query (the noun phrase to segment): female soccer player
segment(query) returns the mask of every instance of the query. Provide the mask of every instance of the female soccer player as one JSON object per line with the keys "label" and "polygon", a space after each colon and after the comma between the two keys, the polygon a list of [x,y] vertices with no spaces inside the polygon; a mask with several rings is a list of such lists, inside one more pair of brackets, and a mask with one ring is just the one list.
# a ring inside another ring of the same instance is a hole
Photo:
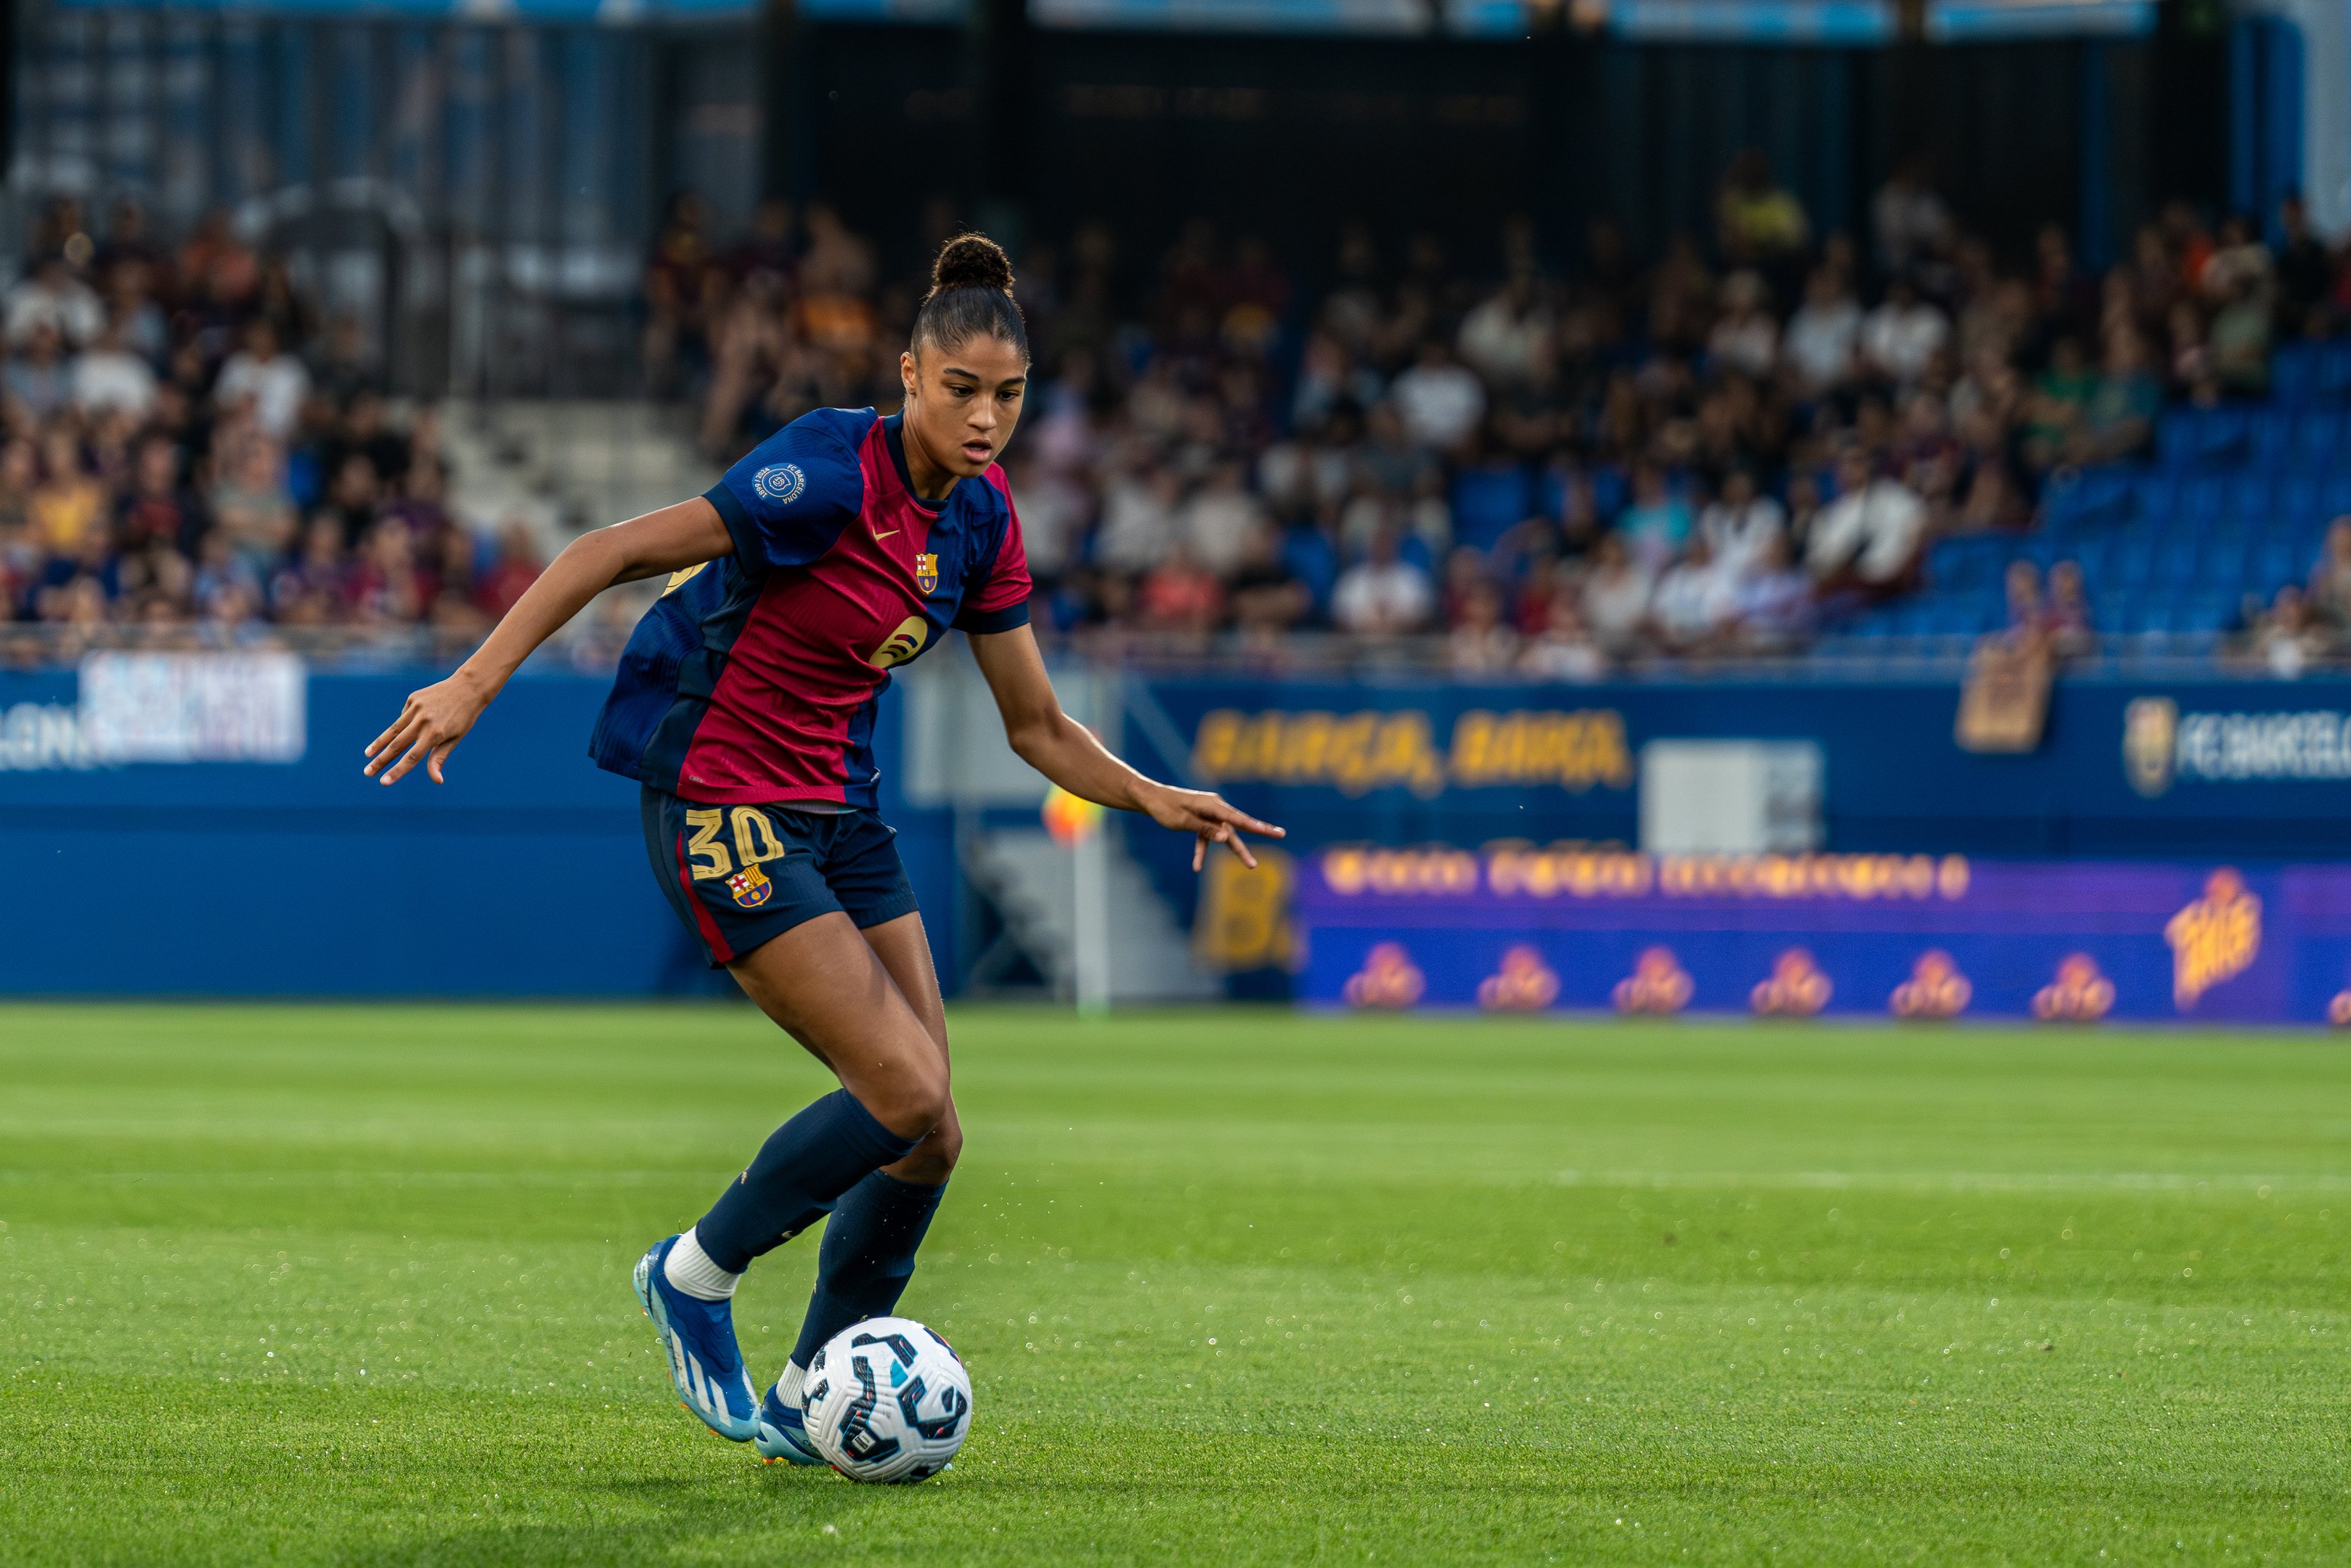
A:
{"label": "female soccer player", "polygon": [[[1215,843],[1256,864],[1239,834],[1281,835],[1212,794],[1158,784],[1119,761],[1060,708],[1029,625],[1029,577],[1008,489],[998,462],[1020,414],[1030,355],[1006,255],[991,240],[967,234],[943,248],[902,360],[903,413],[824,409],[793,422],[737,464],[705,495],[584,536],[569,545],[454,675],[410,695],[398,720],[367,747],[366,773],[389,786],[420,765],[439,784],[447,758],[527,655],[609,586],[667,572],[668,587],[635,629],[590,745],[599,765],[641,781],[644,838],[656,878],[682,921],[772,1019],[837,1074],[841,1085],[779,1127],[692,1229],[652,1246],[635,1268],[635,1291],[661,1335],[682,1400],[713,1429],[774,1459],[820,1463],[803,1433],[801,1381],[814,1352],[845,1326],[894,1307],[960,1149],[942,1002],[917,905],[878,804],[870,735],[888,674],[956,628],[965,631],[1019,756],[1069,792],[1196,835],[1194,867]],[[790,1362],[763,1400],[748,1377],[731,1322],[731,1295],[748,1264],[828,1214],[815,1290]]]}

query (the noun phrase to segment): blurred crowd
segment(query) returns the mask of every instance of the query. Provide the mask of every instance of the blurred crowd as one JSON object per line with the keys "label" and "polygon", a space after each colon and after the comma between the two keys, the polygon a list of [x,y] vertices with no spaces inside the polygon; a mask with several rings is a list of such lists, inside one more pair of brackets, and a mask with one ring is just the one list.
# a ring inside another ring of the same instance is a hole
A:
{"label": "blurred crowd", "polygon": [[[2210,224],[2183,202],[2141,230],[2127,259],[2099,273],[2085,267],[2062,226],[2043,227],[2027,254],[2005,255],[1959,224],[1921,165],[1902,169],[1873,197],[1865,234],[1823,233],[1755,152],[1725,172],[1709,235],[1677,235],[1654,262],[1635,257],[1614,224],[1593,223],[1573,256],[1548,255],[1523,220],[1499,235],[1498,267],[1466,267],[1427,234],[1384,246],[1363,225],[1344,227],[1311,288],[1262,242],[1195,220],[1163,256],[1131,256],[1104,226],[1022,247],[1016,267],[1039,358],[1026,427],[1009,459],[1046,627],[1112,647],[1233,644],[1278,655],[1296,629],[1332,630],[1363,643],[1441,633],[1455,669],[1590,676],[1633,658],[1778,652],[1917,586],[1931,542],[1949,534],[2029,528],[2053,476],[2141,452],[2166,402],[2261,397],[2280,338],[2332,333],[2351,308],[2351,257],[2316,240],[2297,201],[2284,204],[2274,246],[2242,215]],[[691,197],[674,208],[647,273],[646,364],[660,387],[700,402],[702,442],[720,460],[812,406],[898,401],[897,357],[923,279],[890,277],[831,208],[768,205],[731,247],[717,245]],[[926,256],[962,217],[943,201],[925,214]],[[2086,617],[2078,596],[2035,616]]]}
{"label": "blurred crowd", "polygon": [[356,321],[322,321],[279,257],[256,252],[216,215],[174,246],[153,235],[136,204],[115,204],[101,225],[71,200],[53,203],[40,220],[26,272],[0,298],[0,639],[45,632],[38,648],[103,640],[158,646],[241,646],[279,636],[276,627],[441,628],[455,639],[479,634],[539,570],[528,533],[517,527],[489,539],[459,526],[444,505],[447,476],[434,410],[395,406],[371,368],[376,358]]}
{"label": "blurred crowd", "polygon": [[[1562,256],[1516,220],[1474,267],[1427,234],[1384,244],[1364,225],[1342,226],[1330,256],[1285,259],[1258,238],[1191,221],[1161,256],[1133,255],[1103,225],[1020,247],[1016,268],[1038,358],[1026,428],[1009,456],[1045,632],[1108,651],[1230,647],[1277,662],[1319,630],[1359,651],[1405,643],[1462,672],[1593,677],[1632,660],[1782,652],[1917,587],[1935,539],[2029,527],[2053,478],[2141,452],[2165,403],[2262,397],[2278,340],[2336,333],[2351,314],[2351,255],[2320,243],[2291,199],[2269,226],[2173,204],[2103,273],[2084,267],[2061,226],[2009,256],[1960,225],[1921,165],[1901,170],[1873,197],[1865,234],[1825,233],[1752,152],[1724,173],[1711,234],[1679,235],[1646,260],[1604,219]],[[452,516],[436,411],[388,397],[360,323],[322,319],[281,259],[255,251],[219,216],[169,244],[127,203],[99,221],[63,200],[39,223],[26,271],[0,298],[0,582],[10,626],[43,623],[170,643],[248,643],[283,626],[478,633],[539,570],[527,530],[475,531]],[[911,267],[965,225],[952,203],[932,202],[903,274],[828,206],[765,204],[741,235],[721,240],[703,203],[682,196],[662,225],[643,280],[643,367],[652,392],[696,408],[699,443],[722,462],[810,407],[898,402],[897,357],[925,280]],[[2249,625],[2265,645],[2315,646],[2351,620],[2351,536],[2298,593]],[[2021,623],[2094,639],[2077,572],[2014,594]]]}

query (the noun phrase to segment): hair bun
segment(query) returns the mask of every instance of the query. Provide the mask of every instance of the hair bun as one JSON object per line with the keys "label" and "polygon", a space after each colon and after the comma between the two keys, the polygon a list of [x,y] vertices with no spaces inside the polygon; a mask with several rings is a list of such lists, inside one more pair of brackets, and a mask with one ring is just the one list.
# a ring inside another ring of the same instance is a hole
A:
{"label": "hair bun", "polygon": [[934,292],[963,288],[980,288],[1010,294],[1015,281],[1009,259],[1000,246],[982,234],[969,233],[950,239],[942,249],[933,267]]}

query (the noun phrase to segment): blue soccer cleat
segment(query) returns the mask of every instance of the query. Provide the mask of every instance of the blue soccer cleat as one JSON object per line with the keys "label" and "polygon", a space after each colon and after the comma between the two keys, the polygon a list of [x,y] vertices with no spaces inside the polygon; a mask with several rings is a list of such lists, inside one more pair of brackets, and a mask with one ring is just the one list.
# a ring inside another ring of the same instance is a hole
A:
{"label": "blue soccer cleat", "polygon": [[737,1443],[752,1439],[757,1420],[757,1396],[744,1364],[732,1325],[729,1301],[706,1301],[678,1291],[665,1279],[664,1263],[679,1238],[674,1236],[655,1244],[637,1263],[632,1282],[642,1307],[658,1330],[681,1403],[721,1436]]}
{"label": "blue soccer cleat", "polygon": [[802,1466],[816,1466],[827,1463],[806,1434],[803,1406],[789,1403],[782,1397],[781,1378],[765,1396],[759,1406],[754,1447],[767,1463],[781,1461]]}

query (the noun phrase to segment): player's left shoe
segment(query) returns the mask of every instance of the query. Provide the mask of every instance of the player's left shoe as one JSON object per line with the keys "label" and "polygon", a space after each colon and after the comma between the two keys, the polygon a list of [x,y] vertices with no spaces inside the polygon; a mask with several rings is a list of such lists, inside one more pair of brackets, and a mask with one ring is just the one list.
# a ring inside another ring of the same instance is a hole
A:
{"label": "player's left shoe", "polygon": [[761,1400],[753,1445],[768,1463],[781,1461],[801,1466],[814,1466],[827,1463],[805,1432],[804,1406],[785,1400],[781,1377]]}
{"label": "player's left shoe", "polygon": [[721,1436],[736,1442],[749,1441],[755,1434],[758,1399],[742,1358],[732,1324],[729,1301],[707,1301],[678,1291],[665,1278],[664,1263],[679,1238],[674,1236],[653,1245],[636,1265],[632,1284],[642,1306],[658,1331],[681,1403]]}

